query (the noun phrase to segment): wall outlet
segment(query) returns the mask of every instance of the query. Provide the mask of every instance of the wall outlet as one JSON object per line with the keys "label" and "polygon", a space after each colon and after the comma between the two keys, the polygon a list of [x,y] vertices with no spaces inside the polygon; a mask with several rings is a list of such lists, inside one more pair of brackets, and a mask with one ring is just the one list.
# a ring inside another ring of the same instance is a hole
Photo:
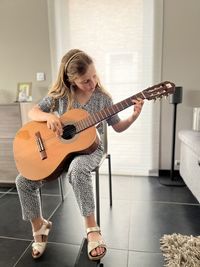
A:
{"label": "wall outlet", "polygon": [[45,73],[43,72],[37,72],[36,75],[36,80],[39,81],[44,81],[45,79]]}
{"label": "wall outlet", "polygon": [[180,166],[180,160],[175,160],[175,166]]}

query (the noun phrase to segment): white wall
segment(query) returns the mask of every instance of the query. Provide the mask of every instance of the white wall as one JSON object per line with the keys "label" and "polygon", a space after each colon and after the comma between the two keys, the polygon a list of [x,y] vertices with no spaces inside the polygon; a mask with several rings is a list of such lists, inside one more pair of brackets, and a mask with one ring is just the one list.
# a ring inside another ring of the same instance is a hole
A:
{"label": "white wall", "polygon": [[[164,10],[163,33],[163,46],[162,69],[162,80],[171,80],[178,86],[183,86],[183,104],[178,104],[177,111],[177,134],[180,129],[192,129],[192,108],[188,106],[189,98],[193,94],[199,98],[195,101],[200,104],[200,33],[199,29],[200,23],[200,0],[164,0]],[[173,105],[168,103],[168,101],[163,101],[161,111],[161,127],[160,160],[160,169],[170,169],[171,159],[172,127]],[[176,142],[176,150],[175,159],[179,159],[180,147],[179,139],[177,137]]]}
{"label": "white wall", "polygon": [[[13,1],[1,0],[0,3],[0,77],[0,103],[9,103],[16,100],[17,82],[32,82],[33,100],[37,101],[41,97],[46,94],[49,85],[51,81],[51,70],[50,53],[49,40],[48,19],[47,0],[17,0]],[[46,80],[43,82],[36,82],[36,72],[45,72],[46,76]]]}

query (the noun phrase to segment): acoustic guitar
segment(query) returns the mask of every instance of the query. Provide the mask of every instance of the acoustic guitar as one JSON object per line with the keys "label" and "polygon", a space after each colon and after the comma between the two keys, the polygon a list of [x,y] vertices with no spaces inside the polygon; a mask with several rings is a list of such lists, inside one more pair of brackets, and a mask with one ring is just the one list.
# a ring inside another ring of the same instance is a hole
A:
{"label": "acoustic guitar", "polygon": [[36,180],[53,179],[57,178],[68,165],[75,155],[91,153],[97,148],[99,141],[95,125],[108,118],[133,105],[132,100],[138,98],[150,100],[154,100],[163,96],[167,96],[174,93],[175,87],[173,83],[166,81],[148,88],[118,103],[104,109],[90,116],[85,110],[79,109],[73,109],[63,114],[60,118],[63,128],[63,136],[57,137],[53,131],[47,128],[46,122],[31,121],[25,124],[16,134],[13,145],[13,149],[16,166],[19,172],[25,177],[30,180]]}

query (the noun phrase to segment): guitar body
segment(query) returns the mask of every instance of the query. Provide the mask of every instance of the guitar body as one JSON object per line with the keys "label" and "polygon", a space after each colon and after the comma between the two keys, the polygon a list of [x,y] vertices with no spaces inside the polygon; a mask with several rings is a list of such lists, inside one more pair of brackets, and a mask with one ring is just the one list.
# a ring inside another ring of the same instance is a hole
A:
{"label": "guitar body", "polygon": [[[91,127],[72,136],[67,136],[67,138],[57,137],[53,131],[48,129],[46,122],[40,122],[32,121],[25,124],[17,133],[13,145],[13,149],[16,166],[19,172],[28,179],[33,180],[55,179],[60,175],[65,168],[67,168],[71,160],[75,155],[91,153],[96,149],[99,143],[99,139],[95,127]],[[70,131],[73,129],[76,122],[88,117],[88,114],[85,110],[75,109],[63,114],[60,119],[64,126],[69,126],[66,131]],[[42,143],[42,147],[44,147],[44,151],[40,152],[36,139],[36,133],[39,133]],[[41,158],[45,152],[45,158]]]}

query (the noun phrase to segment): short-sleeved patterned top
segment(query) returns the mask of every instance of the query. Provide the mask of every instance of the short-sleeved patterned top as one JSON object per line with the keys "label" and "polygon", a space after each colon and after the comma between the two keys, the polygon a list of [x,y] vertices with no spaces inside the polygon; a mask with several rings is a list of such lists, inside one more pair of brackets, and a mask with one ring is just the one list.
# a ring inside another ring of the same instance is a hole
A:
{"label": "short-sleeved patterned top", "polygon": [[[82,105],[78,102],[74,100],[73,107],[73,108],[86,110],[89,114],[93,114],[107,107],[109,107],[114,104],[113,103],[111,98],[107,95],[98,90],[98,87],[93,93],[89,100],[86,104]],[[54,112],[56,112],[60,115],[64,114],[66,112],[67,108],[67,99],[66,97],[62,97],[58,99],[54,99],[54,98],[50,96],[45,96],[38,104],[38,105],[42,111],[47,112],[51,112],[53,106],[54,108]],[[113,125],[120,121],[120,117],[116,114],[106,119],[108,125]],[[102,123],[100,123],[97,128],[101,136],[102,133],[103,135],[103,127]]]}

